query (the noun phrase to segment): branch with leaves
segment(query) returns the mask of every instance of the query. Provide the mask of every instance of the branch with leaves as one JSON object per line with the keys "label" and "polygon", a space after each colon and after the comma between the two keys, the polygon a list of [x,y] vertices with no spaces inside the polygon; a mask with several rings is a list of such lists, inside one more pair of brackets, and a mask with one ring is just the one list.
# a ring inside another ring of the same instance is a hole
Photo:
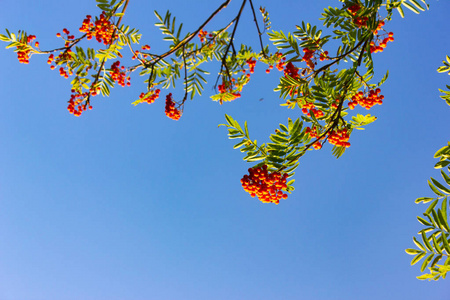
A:
{"label": "branch with leaves", "polygon": [[[243,127],[230,116],[226,117],[229,138],[241,139],[235,146],[245,153],[244,161],[256,163],[242,181],[244,189],[264,202],[278,203],[294,190],[292,177],[302,157],[310,150],[320,150],[327,141],[333,146],[332,152],[338,159],[350,145],[350,137],[354,129],[362,130],[377,118],[369,114],[351,113],[358,106],[368,110],[383,103],[380,86],[387,80],[388,73],[378,82],[372,82],[375,74],[372,55],[381,52],[394,40],[393,33],[385,30],[386,23],[392,19],[395,8],[403,18],[403,7],[417,13],[429,7],[423,0],[422,4],[415,0],[387,1],[342,0],[339,8],[326,8],[322,15],[323,28],[303,22],[295,27],[294,32],[285,34],[281,31],[269,31],[272,27],[268,11],[260,6],[263,31],[260,27],[253,2],[249,0],[252,17],[258,37],[260,51],[254,51],[250,45],[236,45],[234,39],[248,0],[241,0],[238,12],[221,28],[206,31],[207,26],[228,6],[231,0],[224,1],[197,27],[191,32],[183,33],[183,26],[168,10],[164,16],[155,11],[156,25],[164,36],[163,41],[169,42],[168,50],[162,53],[150,52],[151,46],[143,43],[139,30],[122,23],[128,5],[133,3],[128,0],[95,0],[102,11],[97,17],[86,16],[79,30],[81,34],[77,37],[66,29],[56,35],[63,40],[65,46],[47,51],[41,51],[35,37],[22,31],[16,35],[7,31],[0,39],[16,50],[20,63],[28,63],[31,56],[37,54],[49,54],[48,62],[52,69],[58,69],[62,77],[71,78],[72,94],[68,104],[68,111],[77,117],[92,107],[93,97],[99,94],[109,96],[112,86],[131,86],[131,74],[136,71],[143,77],[147,87],[132,104],[153,103],[158,99],[163,89],[175,89],[179,82],[184,92],[180,101],[171,93],[166,94],[165,115],[179,121],[188,99],[202,94],[210,71],[204,66],[213,61],[220,63],[215,88],[219,91],[210,97],[221,104],[240,98],[245,85],[249,83],[257,64],[265,65],[266,73],[270,73],[275,67],[280,73],[280,81],[274,91],[278,93],[286,108],[298,110],[298,118],[294,121],[289,119],[286,125],[281,124],[269,138],[270,142],[261,144],[250,138],[246,121]],[[91,39],[96,40],[101,46],[82,47]],[[131,63],[126,63],[126,54],[131,55]]]}

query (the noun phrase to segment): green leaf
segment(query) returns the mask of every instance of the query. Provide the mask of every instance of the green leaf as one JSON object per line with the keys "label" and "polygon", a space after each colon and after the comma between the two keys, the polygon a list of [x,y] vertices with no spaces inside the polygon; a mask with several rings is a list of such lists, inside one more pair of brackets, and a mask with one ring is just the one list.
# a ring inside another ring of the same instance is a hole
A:
{"label": "green leaf", "polygon": [[427,253],[423,252],[418,254],[412,259],[411,264],[412,265],[413,265],[420,261],[426,254]]}
{"label": "green leaf", "polygon": [[419,10],[424,11],[426,10],[415,0],[408,0],[415,5]]}
{"label": "green leaf", "polygon": [[418,221],[422,224],[426,226],[431,226],[433,225],[424,219],[420,217],[417,217]]}
{"label": "green leaf", "polygon": [[441,156],[446,152],[449,150],[450,150],[450,146],[445,146],[443,147],[437,151],[434,155],[434,158],[437,158]]}
{"label": "green leaf", "polygon": [[427,273],[428,274],[423,274],[419,276],[415,277],[420,280],[425,280],[434,278],[434,275],[433,274]]}
{"label": "green leaf", "polygon": [[437,199],[433,201],[429,206],[425,212],[425,214],[429,214],[434,208],[437,204],[439,200]]}
{"label": "green leaf", "polygon": [[439,244],[436,239],[434,234],[432,235],[433,245],[436,251],[440,254],[442,254],[442,250]]}
{"label": "green leaf", "polygon": [[437,188],[432,185],[430,181],[428,181],[429,186],[433,191],[436,195],[441,196],[445,196],[445,194],[441,193]]}
{"label": "green leaf", "polygon": [[418,14],[420,13],[419,10],[412,5],[406,2],[403,2],[402,4],[409,9],[415,13]]}
{"label": "green leaf", "polygon": [[416,249],[408,248],[410,249],[406,249],[405,252],[410,255],[415,255],[419,253],[423,253],[424,252]]}
{"label": "green leaf", "polygon": [[450,246],[445,234],[442,234],[441,238],[443,242],[443,246],[445,249],[447,253],[448,256],[450,253]]}
{"label": "green leaf", "polygon": [[441,174],[444,179],[449,186],[450,186],[450,178],[445,172],[441,170]]}
{"label": "green leaf", "polygon": [[438,189],[447,194],[450,194],[450,189],[447,188],[440,183],[436,180],[433,178],[431,178],[431,180]]}
{"label": "green leaf", "polygon": [[415,203],[419,203],[421,202],[426,203],[431,201],[435,198],[427,197],[419,197],[421,198],[417,198],[415,201]]}
{"label": "green leaf", "polygon": [[422,264],[421,268],[421,272],[423,272],[426,268],[429,262],[433,259],[434,255],[434,253],[431,253],[424,261]]}
{"label": "green leaf", "polygon": [[446,160],[444,161],[439,161],[439,162],[435,164],[434,168],[437,169],[441,169],[441,168],[445,167],[450,164],[450,161]]}
{"label": "green leaf", "polygon": [[403,10],[401,6],[397,7],[397,9],[401,17],[404,18],[404,14]]}
{"label": "green leaf", "polygon": [[422,239],[426,247],[429,251],[433,251],[433,249],[430,243],[429,242],[427,237],[424,231],[421,232],[422,238]]}
{"label": "green leaf", "polygon": [[440,254],[436,256],[432,262],[430,266],[432,268],[436,265],[437,261],[438,263],[439,261],[443,256],[444,255]]}

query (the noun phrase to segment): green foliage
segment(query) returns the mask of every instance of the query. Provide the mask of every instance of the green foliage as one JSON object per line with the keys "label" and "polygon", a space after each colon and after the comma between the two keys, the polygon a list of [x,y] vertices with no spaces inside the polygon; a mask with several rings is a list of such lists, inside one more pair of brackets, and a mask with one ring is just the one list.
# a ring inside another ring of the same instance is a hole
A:
{"label": "green foliage", "polygon": [[[421,272],[424,272],[428,267],[429,273],[418,276],[417,278],[423,280],[437,280],[445,277],[450,268],[450,243],[449,206],[448,199],[450,195],[450,167],[447,167],[447,172],[441,169],[441,175],[443,179],[442,183],[432,177],[428,182],[429,186],[435,195],[435,197],[423,197],[416,199],[416,203],[427,203],[431,202],[422,217],[417,217],[418,221],[426,227],[418,232],[423,243],[420,243],[414,236],[413,241],[418,249],[407,249],[406,254],[415,255],[410,265],[413,265],[424,259],[421,266]],[[435,158],[440,158],[440,162],[434,168],[442,169],[450,163],[450,141],[448,145],[436,151]]]}
{"label": "green foliage", "polygon": [[[132,72],[137,70],[147,84],[147,90],[132,104],[155,101],[142,96],[159,96],[159,88],[167,89],[182,85],[184,93],[182,100],[176,102],[176,108],[182,110],[188,96],[192,99],[203,92],[210,71],[203,65],[215,61],[220,64],[215,86],[219,92],[210,97],[221,104],[239,98],[244,86],[249,83],[256,63],[267,65],[267,73],[275,66],[281,73],[279,83],[275,90],[288,109],[301,109],[301,116],[294,121],[290,119],[269,135],[267,143],[260,144],[250,137],[247,122],[242,126],[230,116],[225,115],[229,138],[238,140],[234,147],[244,153],[244,160],[257,166],[266,165],[269,172],[281,172],[292,178],[299,164],[299,160],[308,150],[319,149],[328,141],[332,146],[332,154],[338,159],[350,145],[348,141],[354,129],[361,130],[378,118],[370,114],[362,115],[351,111],[357,104],[369,109],[376,104],[381,104],[378,88],[385,83],[389,74],[388,70],[379,82],[372,81],[376,72],[372,55],[383,50],[391,37],[382,27],[385,22],[392,19],[394,9],[404,18],[404,7],[417,14],[429,8],[425,0],[365,0],[343,1],[340,8],[327,7],[322,14],[323,28],[303,22],[295,27],[295,31],[286,33],[280,30],[268,32],[272,26],[267,10],[261,7],[262,20],[271,45],[265,45],[257,22],[261,50],[255,51],[248,45],[235,45],[234,37],[246,0],[242,4],[242,9],[225,27],[207,32],[204,27],[230,2],[223,3],[207,20],[191,33],[183,34],[183,26],[168,10],[164,16],[155,11],[156,24],[164,36],[163,40],[169,42],[168,51],[159,54],[151,53],[148,44],[137,50],[142,40],[139,30],[120,23],[130,0],[96,0],[97,6],[106,13],[105,26],[107,38],[102,49],[83,48],[78,42],[97,34],[95,26],[85,29],[85,34],[78,37],[61,36],[65,46],[48,51],[42,51],[37,44],[30,44],[34,37],[24,32],[0,34],[0,39],[17,53],[20,62],[28,63],[28,58],[36,54],[50,54],[49,61],[66,79],[71,75],[72,96],[69,102],[69,111],[77,116],[91,104],[91,98],[100,93],[106,97],[118,81],[122,86]],[[431,178],[428,183],[435,196],[418,198],[415,203],[427,203],[428,207],[423,215],[417,218],[424,227],[419,233],[419,238],[412,237],[416,248],[406,249],[407,253],[414,256],[411,264],[421,263],[422,273],[428,268],[429,273],[417,277],[421,279],[437,280],[445,277],[450,268],[450,235],[448,199],[450,195],[450,143],[436,152],[435,157],[440,159],[434,168],[441,169],[442,181]],[[129,66],[117,65],[125,52],[129,50],[136,63]],[[437,71],[450,74],[450,56]],[[441,96],[450,106],[450,84],[447,91],[441,90]],[[284,190],[292,193],[294,180],[290,180]]]}

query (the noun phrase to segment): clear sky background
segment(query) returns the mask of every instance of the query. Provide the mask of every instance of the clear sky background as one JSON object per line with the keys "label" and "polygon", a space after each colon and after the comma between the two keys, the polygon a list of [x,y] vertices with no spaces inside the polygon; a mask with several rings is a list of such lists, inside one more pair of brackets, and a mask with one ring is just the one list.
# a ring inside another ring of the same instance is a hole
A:
{"label": "clear sky background", "polygon": [[[245,163],[240,152],[233,149],[234,141],[227,139],[225,128],[218,128],[226,113],[241,122],[248,120],[250,135],[263,142],[279,123],[300,116],[300,110],[289,111],[279,105],[281,101],[273,90],[281,73],[265,74],[263,65],[257,64],[251,81],[245,88],[240,99],[222,106],[210,100],[213,84],[207,86],[204,96],[187,103],[183,117],[177,122],[164,116],[164,96],[152,105],[131,106],[145,88],[142,77],[134,76],[130,88],[116,87],[109,98],[94,97],[94,109],[77,118],[66,111],[70,83],[48,68],[46,56],[32,56],[29,65],[19,64],[15,53],[1,46],[0,53],[2,104],[0,117],[0,300],[84,300],[261,299],[367,300],[374,299],[450,299],[449,279],[436,282],[417,281],[419,266],[410,267],[411,258],[403,249],[413,247],[412,237],[421,227],[416,218],[426,206],[413,204],[416,197],[432,195],[425,180],[435,175],[433,154],[449,140],[449,108],[439,97],[438,89],[449,83],[449,75],[438,74],[436,70],[450,50],[448,19],[450,2],[430,0],[431,9],[419,16],[407,11],[405,20],[396,15],[385,29],[395,32],[395,41],[382,53],[374,54],[377,77],[390,70],[390,78],[382,88],[385,103],[370,110],[379,118],[364,131],[355,132],[351,138],[352,146],[336,161],[327,145],[322,151],[311,151],[303,158],[295,176],[295,192],[278,206],[261,203],[244,192],[238,181],[251,165]],[[85,15],[100,13],[93,0],[1,1],[0,28],[16,32],[21,28],[36,36],[42,48],[49,49],[61,46],[55,34],[65,28],[77,32]],[[144,44],[149,44],[155,52],[168,48],[155,24],[153,9],[163,13],[169,8],[191,33],[222,1],[155,1],[131,0],[123,22],[142,31]],[[319,18],[324,6],[340,6],[338,1],[288,1],[255,1],[269,10],[274,30],[292,31],[303,20],[320,25]],[[258,49],[251,13],[248,6],[238,32],[238,41],[250,42]],[[235,0],[207,30],[222,26],[237,13],[240,3]],[[209,79],[212,83],[219,66],[212,65]],[[177,99],[183,97],[183,90],[171,91]]]}

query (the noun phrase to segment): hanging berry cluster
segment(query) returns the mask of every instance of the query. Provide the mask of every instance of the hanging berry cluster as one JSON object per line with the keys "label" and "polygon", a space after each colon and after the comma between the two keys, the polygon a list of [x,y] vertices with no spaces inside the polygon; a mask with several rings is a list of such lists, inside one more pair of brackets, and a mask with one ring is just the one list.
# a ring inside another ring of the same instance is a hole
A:
{"label": "hanging berry cluster", "polygon": [[381,90],[378,88],[375,90],[370,90],[367,96],[364,96],[364,92],[360,92],[354,95],[351,99],[352,101],[348,103],[348,105],[350,109],[354,109],[358,104],[367,109],[368,110],[374,106],[376,104],[377,104],[381,105],[383,102],[384,96],[380,94]]}
{"label": "hanging berry cluster", "polygon": [[271,172],[267,170],[267,165],[264,165],[261,167],[248,168],[249,175],[244,175],[241,181],[242,186],[246,192],[247,192],[253,197],[257,196],[260,201],[264,203],[272,203],[279,204],[279,199],[287,199],[288,195],[281,191],[287,187],[286,181],[288,174],[286,173],[282,175],[280,172]]}
{"label": "hanging berry cluster", "polygon": [[144,102],[150,104],[154,102],[155,100],[159,98],[160,90],[161,89],[157,89],[155,90],[150,90],[149,92],[145,93],[141,93],[139,97],[140,98],[140,102]]}
{"label": "hanging berry cluster", "polygon": [[302,106],[302,112],[308,116],[309,117],[311,117],[311,112],[317,118],[321,118],[324,116],[324,112],[321,110],[317,109],[315,105],[312,103],[307,103],[303,105]]}
{"label": "hanging berry cluster", "polygon": [[93,24],[90,15],[87,15],[83,22],[82,26],[79,29],[80,32],[86,33],[88,41],[94,37],[99,43],[103,42],[104,45],[109,45],[112,41],[113,37],[114,29],[112,24],[106,16],[106,13],[103,11],[97,20]]}
{"label": "hanging berry cluster", "polygon": [[372,53],[383,52],[384,48],[388,47],[387,46],[387,43],[390,42],[394,41],[393,32],[389,32],[386,37],[386,35],[384,35],[385,37],[377,37],[376,41],[371,41],[370,44],[370,52]]}
{"label": "hanging berry cluster", "polygon": [[284,76],[287,77],[287,75],[295,79],[299,78],[299,74],[298,73],[299,69],[292,64],[292,62],[288,62],[284,70]]}
{"label": "hanging berry cluster", "polygon": [[111,68],[110,75],[113,80],[123,87],[125,87],[125,85],[129,86],[131,85],[130,81],[130,77],[126,77],[125,67],[124,66],[120,67],[120,61],[115,61],[111,66]]}
{"label": "hanging berry cluster", "polygon": [[[314,126],[312,130],[310,127],[307,127],[305,131],[305,133],[309,135],[311,139],[312,138],[315,139],[319,138],[319,135],[317,131],[317,127],[316,129]],[[322,144],[320,140],[318,140],[312,145],[315,150],[320,150],[322,148]]]}
{"label": "hanging berry cluster", "polygon": [[[27,47],[36,37],[35,35],[27,35],[29,36],[25,36],[23,42],[27,45],[22,45],[16,46],[18,59],[20,63],[28,64],[31,50]],[[37,43],[36,41],[35,46],[38,47],[39,45],[38,41]]]}
{"label": "hanging berry cluster", "polygon": [[83,111],[86,111],[87,108],[92,109],[92,106],[89,105],[89,108],[86,104],[82,104],[84,101],[88,96],[88,92],[83,92],[85,93],[76,93],[72,94],[70,99],[68,102],[68,106],[67,108],[69,112],[75,116],[80,116]]}
{"label": "hanging berry cluster", "polygon": [[304,48],[303,51],[304,52],[303,59],[306,63],[309,68],[314,69],[315,64],[314,63],[312,60],[314,58],[315,50],[313,49]]}
{"label": "hanging berry cluster", "polygon": [[218,85],[218,87],[219,93],[223,94],[228,93],[228,98],[226,99],[223,98],[223,100],[228,101],[232,101],[236,99],[241,97],[241,94],[237,91],[232,91],[238,87],[234,87],[235,80],[236,79],[232,78],[231,83],[225,80],[222,81],[222,84]]}
{"label": "hanging berry cluster", "polygon": [[340,147],[344,147],[347,148],[351,145],[348,141],[350,136],[349,135],[347,129],[337,129],[328,134],[328,142],[333,145]]}
{"label": "hanging berry cluster", "polygon": [[[278,52],[276,52],[275,55],[277,58],[276,62],[275,60],[275,64],[276,68],[280,71],[284,71],[283,70],[285,66],[285,63],[286,57],[284,57],[282,53]],[[269,67],[270,68],[266,69],[266,73],[271,73],[269,72],[273,69],[273,65],[269,65]]]}
{"label": "hanging berry cluster", "polygon": [[176,108],[175,107],[175,103],[172,98],[172,93],[169,93],[166,97],[165,113],[168,118],[175,120],[179,120],[181,116],[181,112]]}

